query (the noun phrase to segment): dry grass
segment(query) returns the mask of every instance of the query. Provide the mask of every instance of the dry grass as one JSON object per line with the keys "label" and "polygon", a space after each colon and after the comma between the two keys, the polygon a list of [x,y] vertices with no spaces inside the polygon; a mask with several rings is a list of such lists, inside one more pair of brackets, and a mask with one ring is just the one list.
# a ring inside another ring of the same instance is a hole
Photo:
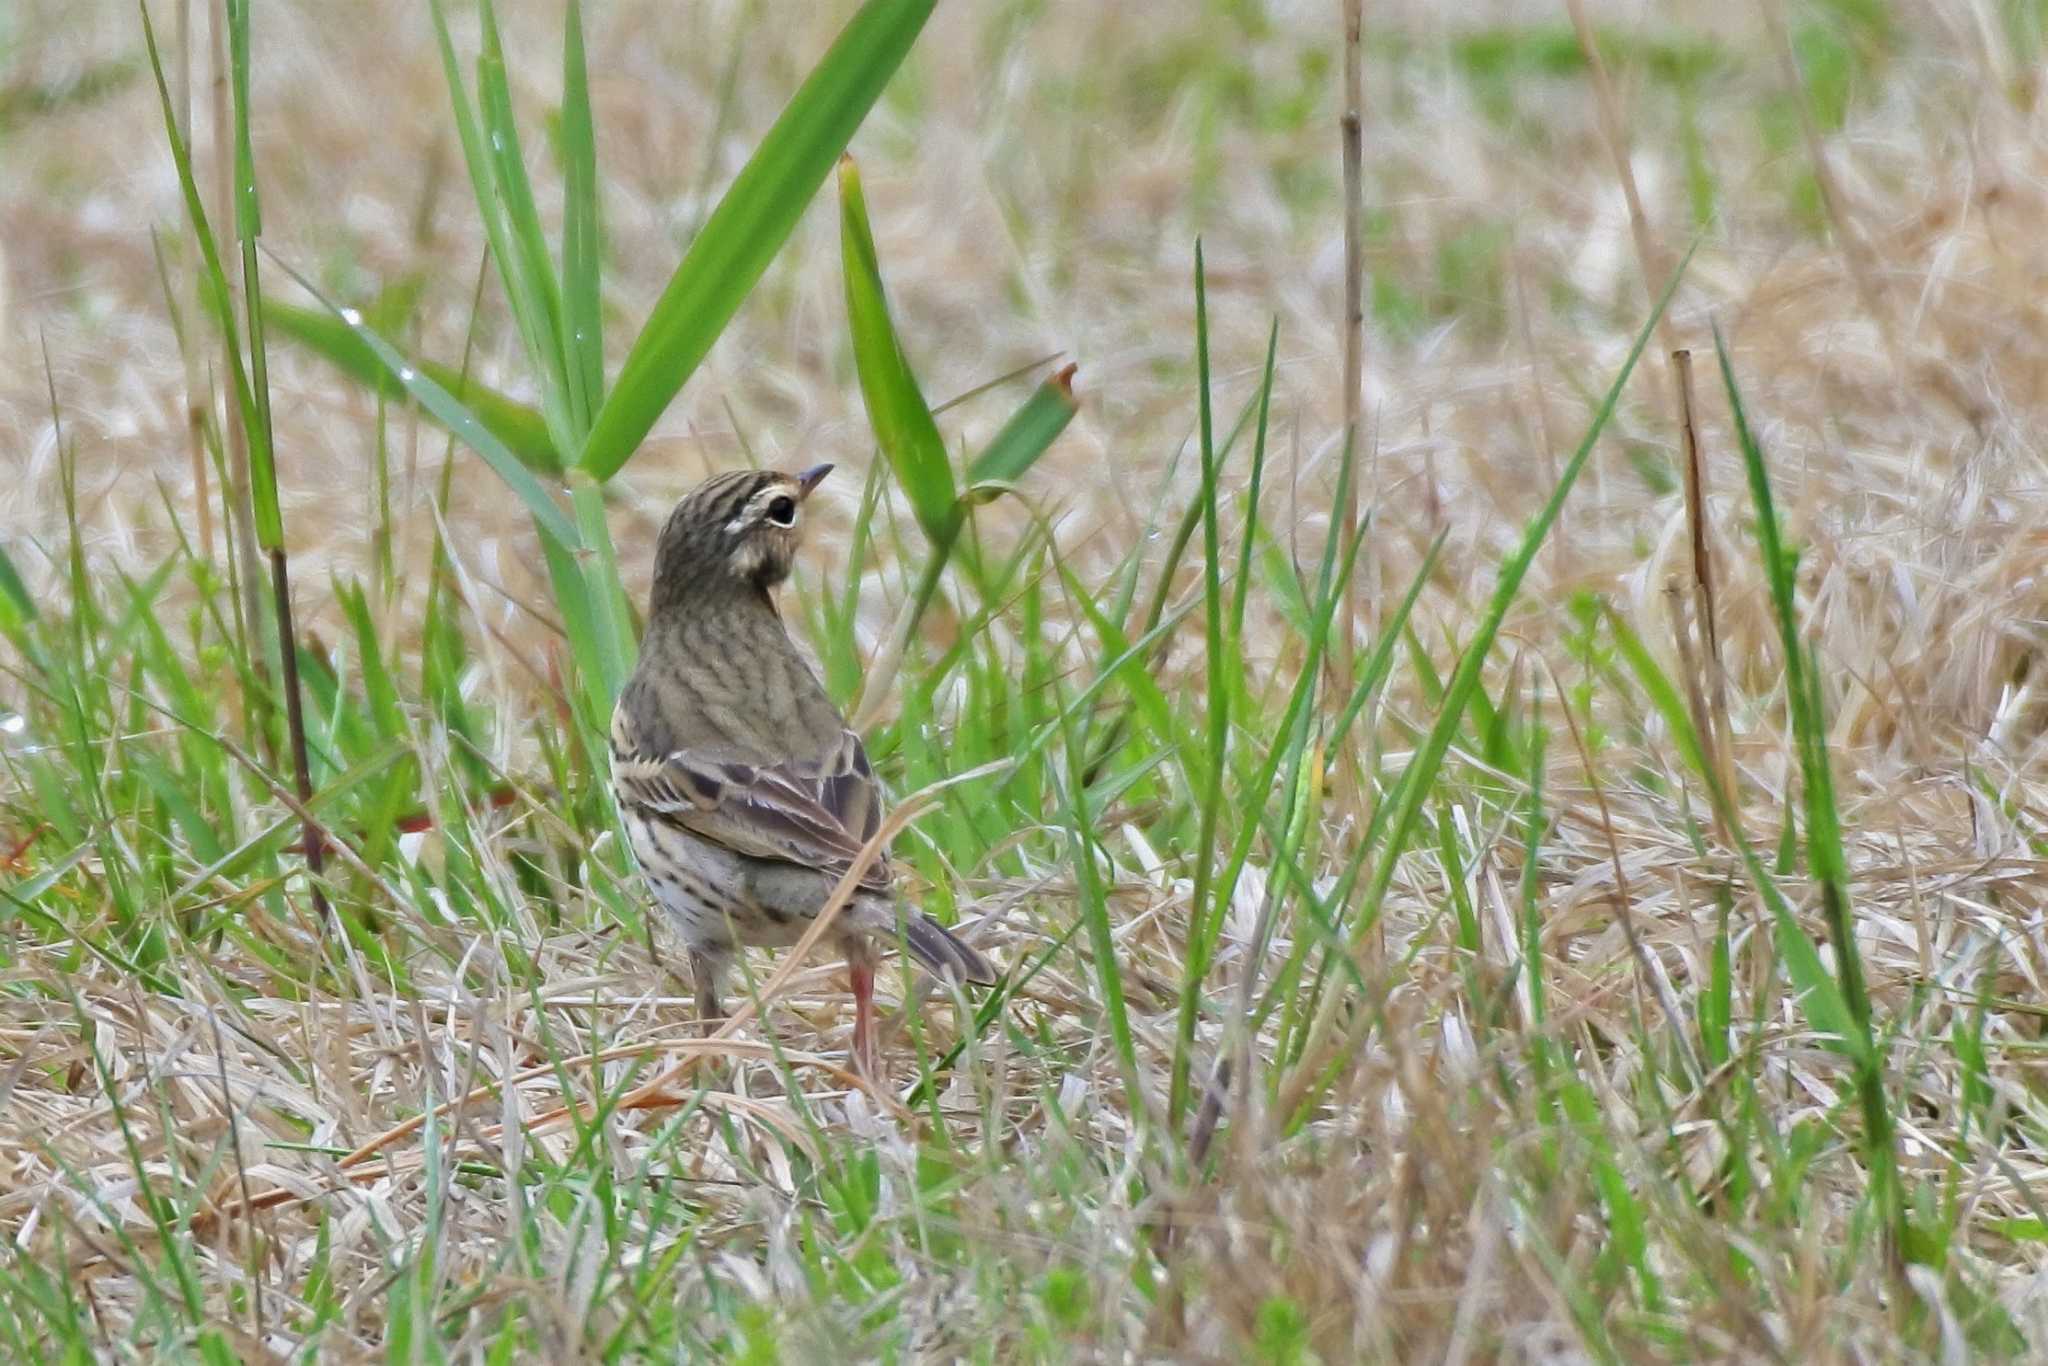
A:
{"label": "dry grass", "polygon": [[[1859,62],[1841,127],[1821,129],[1838,198],[1831,223],[1805,191],[1811,162],[1752,113],[1779,88],[1768,32],[1751,10],[1714,4],[1592,6],[1595,21],[1647,46],[1609,56],[1648,216],[1674,255],[1689,235],[1685,102],[1645,54],[1650,44],[1720,43],[1691,97],[1715,211],[1670,326],[1682,346],[1725,331],[1772,461],[1781,508],[1804,547],[1801,606],[1825,673],[1835,775],[1901,1158],[1948,1255],[1894,1276],[1874,1249],[1846,1070],[1811,1031],[1678,752],[1649,705],[1592,672],[1566,604],[1605,595],[1679,674],[1666,597],[1691,572],[1677,445],[1662,362],[1645,365],[1531,575],[1488,677],[1496,701],[1536,679],[1554,731],[1541,785],[1554,824],[1535,867],[1545,1012],[1516,973],[1526,855],[1520,780],[1490,781],[1466,752],[1441,806],[1458,831],[1480,952],[1461,949],[1432,835],[1399,866],[1384,916],[1385,1018],[1303,1125],[1252,1086],[1202,1180],[1175,1171],[1133,1119],[1078,935],[945,1078],[935,1117],[850,1094],[837,1070],[849,1012],[830,965],[806,967],[775,1005],[783,1061],[731,1051],[718,1083],[581,1137],[521,1123],[647,1068],[626,1059],[548,1072],[441,1121],[463,1168],[416,1140],[352,1184],[333,1158],[425,1108],[548,1060],[688,1034],[690,1010],[667,962],[566,874],[547,902],[521,877],[518,842],[559,840],[530,713],[545,707],[545,592],[517,506],[459,454],[448,521],[494,731],[482,740],[519,799],[474,817],[480,878],[503,897],[486,925],[413,904],[401,888],[405,990],[359,946],[338,949],[345,971],[291,983],[232,944],[163,993],[82,950],[99,908],[52,900],[76,936],[8,919],[0,952],[0,1256],[71,1267],[86,1340],[108,1354],[188,1349],[148,1308],[163,1263],[138,1163],[181,1210],[205,1307],[248,1358],[449,1334],[451,1355],[481,1356],[508,1305],[524,1314],[525,1348],[551,1359],[600,1354],[646,1314],[618,1278],[658,1272],[684,1325],[671,1350],[1047,1358],[1542,1360],[1654,1356],[1865,1361],[1966,1351],[1973,1295],[2047,1342],[2042,1084],[2048,137],[2025,58],[1989,6],[1895,7],[1880,40],[1864,40],[1850,6],[1789,8],[1848,33]],[[1192,486],[1191,246],[1200,235],[1223,406],[1255,382],[1269,318],[1282,325],[1267,514],[1312,558],[1321,545],[1341,426],[1335,4],[1282,3],[1247,33],[1226,6],[945,6],[858,142],[893,302],[935,398],[1057,349],[1080,363],[1081,417],[1032,478],[1084,583],[1098,584]],[[1468,57],[1474,35],[1569,36],[1561,8],[1513,3],[1450,19],[1420,2],[1369,6],[1369,407],[1376,533],[1368,551],[1391,595],[1448,531],[1416,629],[1442,672],[1637,329],[1649,293],[1589,87],[1581,74],[1510,65],[1498,91]],[[121,8],[29,1],[1,21],[0,111],[112,61],[131,64],[109,91],[0,117],[0,531],[46,603],[63,594],[68,533],[39,347],[44,345],[78,471],[77,525],[95,576],[146,573],[196,500],[185,449],[185,371],[151,262],[150,226],[177,257],[175,184]],[[257,28],[267,241],[286,259],[347,290],[417,275],[425,354],[458,353],[482,249],[416,7],[264,7]],[[637,319],[715,190],[830,35],[807,9],[716,3],[593,7],[594,82],[612,259],[607,308]],[[670,501],[708,468],[826,458],[862,465],[870,448],[838,304],[839,266],[825,209],[816,211],[630,469],[611,513],[636,595]],[[1773,848],[1797,782],[1775,627],[1726,405],[1701,384],[1711,527],[1746,827]],[[306,631],[346,638],[327,574],[369,574],[371,408],[318,361],[280,349],[273,371],[293,556]],[[1154,812],[1114,811],[1097,833],[1118,879],[1110,893],[1146,1083],[1163,1091],[1183,963],[1190,878],[1147,827]],[[1059,841],[1026,838],[1021,863],[955,869],[981,944],[1012,963],[1042,951],[1075,917]],[[1733,1060],[1687,1085],[1655,985],[1634,967],[1625,906],[1657,972],[1695,1004],[1729,946]],[[405,583],[392,638],[415,647],[443,438],[394,418]],[[1601,1260],[1614,1255],[1609,1173],[1635,1194],[1662,1307]],[[282,917],[249,898],[247,931],[287,961],[334,952],[295,893]],[[1389,781],[1436,706],[1400,668],[1381,711]],[[1262,875],[1240,885],[1219,954],[1217,1000],[1243,971]],[[1262,613],[1244,665],[1258,679],[1300,658],[1277,613]],[[489,291],[478,370],[515,384],[516,339]],[[555,51],[553,5],[505,5],[514,53]],[[1567,1057],[1599,1125],[1542,1100],[1541,1063]],[[873,1206],[852,1213],[806,1166],[866,1161]],[[1591,776],[1554,706],[1584,684],[1600,752]],[[901,595],[893,570],[863,586],[861,640],[873,648]],[[1201,688],[1201,630],[1183,631],[1160,670],[1170,688]],[[514,63],[536,127],[556,94],[547,60]],[[38,797],[8,791],[0,844],[30,836]],[[1319,872],[1339,867],[1357,830],[1330,806]],[[305,1197],[247,1219],[218,1217],[245,1189]],[[810,581],[834,584],[850,480]],[[1004,412],[987,400],[953,415],[970,447]],[[953,1009],[926,999],[927,1048],[958,1033]],[[1982,1076],[1967,1078],[1956,1032],[1981,1040]]]}

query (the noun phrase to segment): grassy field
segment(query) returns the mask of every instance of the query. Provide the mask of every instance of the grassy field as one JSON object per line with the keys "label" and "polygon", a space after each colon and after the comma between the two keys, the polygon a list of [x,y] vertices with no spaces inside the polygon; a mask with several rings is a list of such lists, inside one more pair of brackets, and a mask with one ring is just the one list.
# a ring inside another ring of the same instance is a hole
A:
{"label": "grassy field", "polygon": [[[2048,428],[2048,154],[2041,0],[1369,4],[1362,40],[1362,428],[1346,442],[1345,48],[1338,0],[1131,5],[747,0],[497,4],[224,5],[17,2],[0,13],[0,984],[0,1355],[11,1359],[1580,1361],[2021,1359],[2048,1351],[2048,778],[2044,778]],[[602,738],[667,508],[710,470],[837,462],[785,608],[909,818],[892,849],[910,894],[1008,970],[1000,989],[963,998],[891,964],[882,979],[888,1088],[852,1084],[845,972],[826,952],[749,958],[735,1025],[703,1043],[678,945],[651,913],[611,809]]]}

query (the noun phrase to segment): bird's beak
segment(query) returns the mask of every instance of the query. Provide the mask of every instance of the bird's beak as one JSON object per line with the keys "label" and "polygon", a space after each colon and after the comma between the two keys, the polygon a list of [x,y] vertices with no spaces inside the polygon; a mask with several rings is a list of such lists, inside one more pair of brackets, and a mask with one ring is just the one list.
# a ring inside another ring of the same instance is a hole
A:
{"label": "bird's beak", "polygon": [[814,466],[795,476],[801,493],[806,499],[814,489],[835,467],[831,464],[827,463]]}

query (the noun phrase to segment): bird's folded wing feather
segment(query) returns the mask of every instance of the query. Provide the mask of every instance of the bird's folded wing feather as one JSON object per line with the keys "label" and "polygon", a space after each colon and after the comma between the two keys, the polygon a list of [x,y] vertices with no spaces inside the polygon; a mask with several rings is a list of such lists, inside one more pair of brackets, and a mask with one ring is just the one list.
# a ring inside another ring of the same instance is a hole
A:
{"label": "bird's folded wing feather", "polygon": [[[687,749],[656,753],[640,747],[622,711],[614,720],[612,739],[614,781],[620,797],[646,814],[667,819],[701,837],[746,856],[778,860],[842,875],[879,827],[881,808],[877,786],[859,738],[843,730],[837,750],[813,759],[756,764]],[[863,874],[861,886],[887,892],[894,881],[885,857],[878,857]]]}

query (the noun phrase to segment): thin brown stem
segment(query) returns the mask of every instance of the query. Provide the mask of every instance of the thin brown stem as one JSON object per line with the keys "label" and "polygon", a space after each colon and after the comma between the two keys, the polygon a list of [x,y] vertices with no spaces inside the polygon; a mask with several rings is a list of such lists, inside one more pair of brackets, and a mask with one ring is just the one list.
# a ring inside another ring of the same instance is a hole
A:
{"label": "thin brown stem", "polygon": [[1703,736],[1723,787],[1733,801],[1735,796],[1732,734],[1729,721],[1726,677],[1719,640],[1716,591],[1708,523],[1707,484],[1698,436],[1690,350],[1678,349],[1670,353],[1678,396],[1685,493],[1691,545],[1695,625],[1700,633],[1711,731]]}
{"label": "thin brown stem", "polygon": [[[1356,462],[1361,449],[1364,348],[1363,327],[1364,268],[1363,264],[1362,99],[1362,0],[1343,0],[1345,107],[1340,122],[1344,195],[1344,230],[1345,256],[1343,434],[1346,458]],[[1344,514],[1344,545],[1354,542],[1360,525],[1364,495],[1360,480],[1354,480]],[[1350,684],[1354,635],[1352,614],[1346,613],[1344,629],[1337,638],[1339,674],[1347,689]],[[1368,578],[1361,586],[1364,612],[1370,628],[1377,595],[1368,556]]]}
{"label": "thin brown stem", "polygon": [[[1694,728],[1699,734],[1703,750],[1711,756],[1713,752],[1712,725],[1702,681],[1702,669],[1685,619],[1682,596],[1675,579],[1666,583],[1664,594],[1670,628],[1680,659],[1680,672],[1688,710]],[[1711,805],[1716,832],[1724,847],[1731,847],[1729,822],[1724,818],[1722,804],[1714,801]],[[1717,761],[1710,758],[1709,763],[1716,763],[1715,783],[1720,783]],[[1729,791],[1723,783],[1722,790]]]}
{"label": "thin brown stem", "polygon": [[293,631],[286,555],[281,545],[270,554],[283,683],[297,797],[302,808],[306,808],[303,820],[305,858],[310,877],[313,902],[324,923],[331,912],[322,885],[325,841],[310,812],[312,790],[300,684]]}

